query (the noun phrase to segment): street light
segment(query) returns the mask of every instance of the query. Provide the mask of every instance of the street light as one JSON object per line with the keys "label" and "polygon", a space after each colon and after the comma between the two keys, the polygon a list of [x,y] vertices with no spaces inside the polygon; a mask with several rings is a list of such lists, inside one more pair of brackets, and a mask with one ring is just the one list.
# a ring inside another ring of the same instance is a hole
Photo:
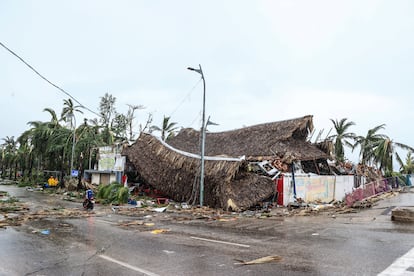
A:
{"label": "street light", "polygon": [[205,93],[206,89],[205,80],[202,69],[200,63],[199,65],[199,69],[197,69],[190,67],[186,68],[189,70],[194,71],[200,74],[203,81],[203,104],[202,121],[202,125],[201,132],[202,136],[201,149],[201,157],[200,188],[200,206],[203,206],[204,190],[204,161],[205,141]]}

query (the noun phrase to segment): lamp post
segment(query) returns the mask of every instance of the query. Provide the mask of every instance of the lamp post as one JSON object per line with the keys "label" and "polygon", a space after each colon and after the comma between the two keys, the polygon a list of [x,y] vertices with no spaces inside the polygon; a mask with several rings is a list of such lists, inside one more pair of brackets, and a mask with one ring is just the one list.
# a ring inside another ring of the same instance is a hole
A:
{"label": "lamp post", "polygon": [[200,74],[203,81],[203,103],[202,122],[201,133],[202,137],[201,146],[201,157],[200,188],[200,206],[203,206],[204,192],[204,161],[205,141],[205,93],[206,89],[205,80],[202,69],[200,63],[199,65],[199,69],[197,69],[190,67],[186,68],[189,70],[194,71]]}

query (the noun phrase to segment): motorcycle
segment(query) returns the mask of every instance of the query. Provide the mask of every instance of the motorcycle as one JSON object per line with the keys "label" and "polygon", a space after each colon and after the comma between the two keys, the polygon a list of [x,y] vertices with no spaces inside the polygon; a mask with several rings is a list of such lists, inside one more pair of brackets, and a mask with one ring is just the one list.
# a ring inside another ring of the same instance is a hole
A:
{"label": "motorcycle", "polygon": [[85,196],[85,200],[83,202],[83,208],[86,210],[93,210],[95,201],[94,202],[94,198],[93,191],[89,189],[89,190],[86,191]]}

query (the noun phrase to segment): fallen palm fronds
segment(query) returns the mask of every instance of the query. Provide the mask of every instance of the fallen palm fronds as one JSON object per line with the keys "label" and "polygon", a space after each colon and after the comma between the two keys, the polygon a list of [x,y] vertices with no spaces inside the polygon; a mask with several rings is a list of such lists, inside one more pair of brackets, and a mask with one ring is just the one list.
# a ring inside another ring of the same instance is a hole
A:
{"label": "fallen palm fronds", "polygon": [[283,259],[281,256],[275,255],[273,256],[268,256],[256,259],[249,261],[237,260],[237,261],[241,262],[236,264],[246,265],[261,264],[274,262],[278,262],[282,260]]}
{"label": "fallen palm fronds", "polygon": [[96,196],[97,198],[102,200],[104,202],[102,203],[110,204],[108,203],[117,204],[127,203],[129,195],[129,191],[128,188],[118,183],[113,183],[109,185],[100,185],[99,188],[98,192]]}

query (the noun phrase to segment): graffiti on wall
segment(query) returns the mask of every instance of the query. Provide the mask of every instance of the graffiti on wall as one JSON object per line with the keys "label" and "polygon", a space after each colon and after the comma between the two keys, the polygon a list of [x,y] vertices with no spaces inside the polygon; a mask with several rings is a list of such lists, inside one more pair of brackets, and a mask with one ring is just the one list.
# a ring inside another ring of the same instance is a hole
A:
{"label": "graffiti on wall", "polygon": [[335,177],[295,177],[296,191],[297,198],[302,198],[304,201],[309,202],[319,201],[324,202],[329,202],[334,199],[335,189]]}

